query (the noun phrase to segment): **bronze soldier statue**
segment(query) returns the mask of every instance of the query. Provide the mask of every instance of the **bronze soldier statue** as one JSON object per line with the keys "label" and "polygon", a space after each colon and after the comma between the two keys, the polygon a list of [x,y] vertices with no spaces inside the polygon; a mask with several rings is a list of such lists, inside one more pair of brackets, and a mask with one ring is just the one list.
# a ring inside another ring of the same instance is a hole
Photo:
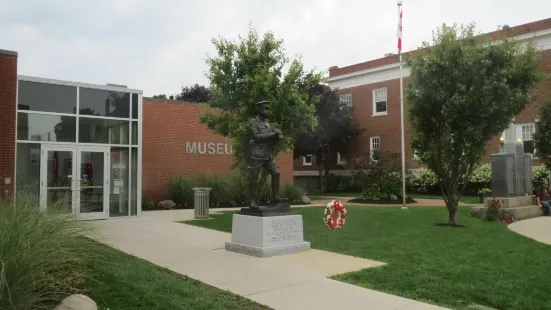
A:
{"label": "bronze soldier statue", "polygon": [[280,172],[279,167],[274,159],[274,151],[277,144],[284,137],[280,130],[271,128],[267,120],[269,115],[270,105],[269,101],[256,102],[257,112],[257,117],[249,122],[248,127],[249,135],[250,139],[248,148],[247,159],[247,163],[249,171],[249,182],[250,208],[257,209],[259,208],[257,201],[258,183],[258,176],[260,168],[264,168],[271,176],[271,183],[273,203],[283,202],[287,201],[279,196]]}

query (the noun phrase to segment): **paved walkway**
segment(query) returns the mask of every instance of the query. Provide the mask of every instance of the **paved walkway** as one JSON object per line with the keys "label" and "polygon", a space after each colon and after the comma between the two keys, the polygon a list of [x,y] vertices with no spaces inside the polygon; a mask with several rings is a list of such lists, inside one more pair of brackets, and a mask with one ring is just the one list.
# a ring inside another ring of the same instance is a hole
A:
{"label": "paved walkway", "polygon": [[216,287],[238,294],[275,309],[296,310],[312,309],[321,310],[329,309],[412,310],[434,310],[443,308],[344,283],[326,278],[331,275],[384,265],[384,263],[317,250],[289,255],[267,258],[257,258],[230,252],[224,250],[225,241],[230,240],[230,234],[174,222],[193,218],[193,210],[145,211],[141,218],[129,219],[117,219],[91,222],[97,230],[93,238],[119,249],[127,253]]}
{"label": "paved walkway", "polygon": [[538,217],[527,219],[513,223],[507,226],[509,229],[517,233],[540,242],[545,243],[551,245],[551,217],[545,216],[541,216],[543,217]]}

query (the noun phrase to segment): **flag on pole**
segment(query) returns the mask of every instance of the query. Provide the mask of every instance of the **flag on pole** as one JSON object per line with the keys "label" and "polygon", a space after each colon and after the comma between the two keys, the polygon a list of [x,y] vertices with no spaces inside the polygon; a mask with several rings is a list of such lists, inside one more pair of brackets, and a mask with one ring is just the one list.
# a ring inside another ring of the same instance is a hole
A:
{"label": "flag on pole", "polygon": [[397,37],[398,35],[398,49],[399,53],[401,53],[402,47],[402,6],[400,5],[398,6],[399,10],[399,19]]}

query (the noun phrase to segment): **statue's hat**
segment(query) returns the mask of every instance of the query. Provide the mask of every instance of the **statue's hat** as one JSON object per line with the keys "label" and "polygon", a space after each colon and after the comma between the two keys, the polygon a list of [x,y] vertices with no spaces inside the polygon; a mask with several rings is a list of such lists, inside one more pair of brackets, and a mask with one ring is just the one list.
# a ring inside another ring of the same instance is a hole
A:
{"label": "statue's hat", "polygon": [[270,104],[270,101],[265,100],[263,101],[257,102],[256,105],[258,107],[268,105]]}

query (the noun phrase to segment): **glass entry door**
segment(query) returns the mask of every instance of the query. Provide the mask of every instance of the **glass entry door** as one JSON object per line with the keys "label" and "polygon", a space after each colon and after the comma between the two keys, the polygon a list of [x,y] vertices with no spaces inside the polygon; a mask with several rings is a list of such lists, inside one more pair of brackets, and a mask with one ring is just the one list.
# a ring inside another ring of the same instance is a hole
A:
{"label": "glass entry door", "polygon": [[109,147],[88,147],[84,146],[72,147],[43,145],[41,157],[41,208],[58,208],[62,211],[72,213],[79,219],[87,220],[106,219],[109,215]]}

